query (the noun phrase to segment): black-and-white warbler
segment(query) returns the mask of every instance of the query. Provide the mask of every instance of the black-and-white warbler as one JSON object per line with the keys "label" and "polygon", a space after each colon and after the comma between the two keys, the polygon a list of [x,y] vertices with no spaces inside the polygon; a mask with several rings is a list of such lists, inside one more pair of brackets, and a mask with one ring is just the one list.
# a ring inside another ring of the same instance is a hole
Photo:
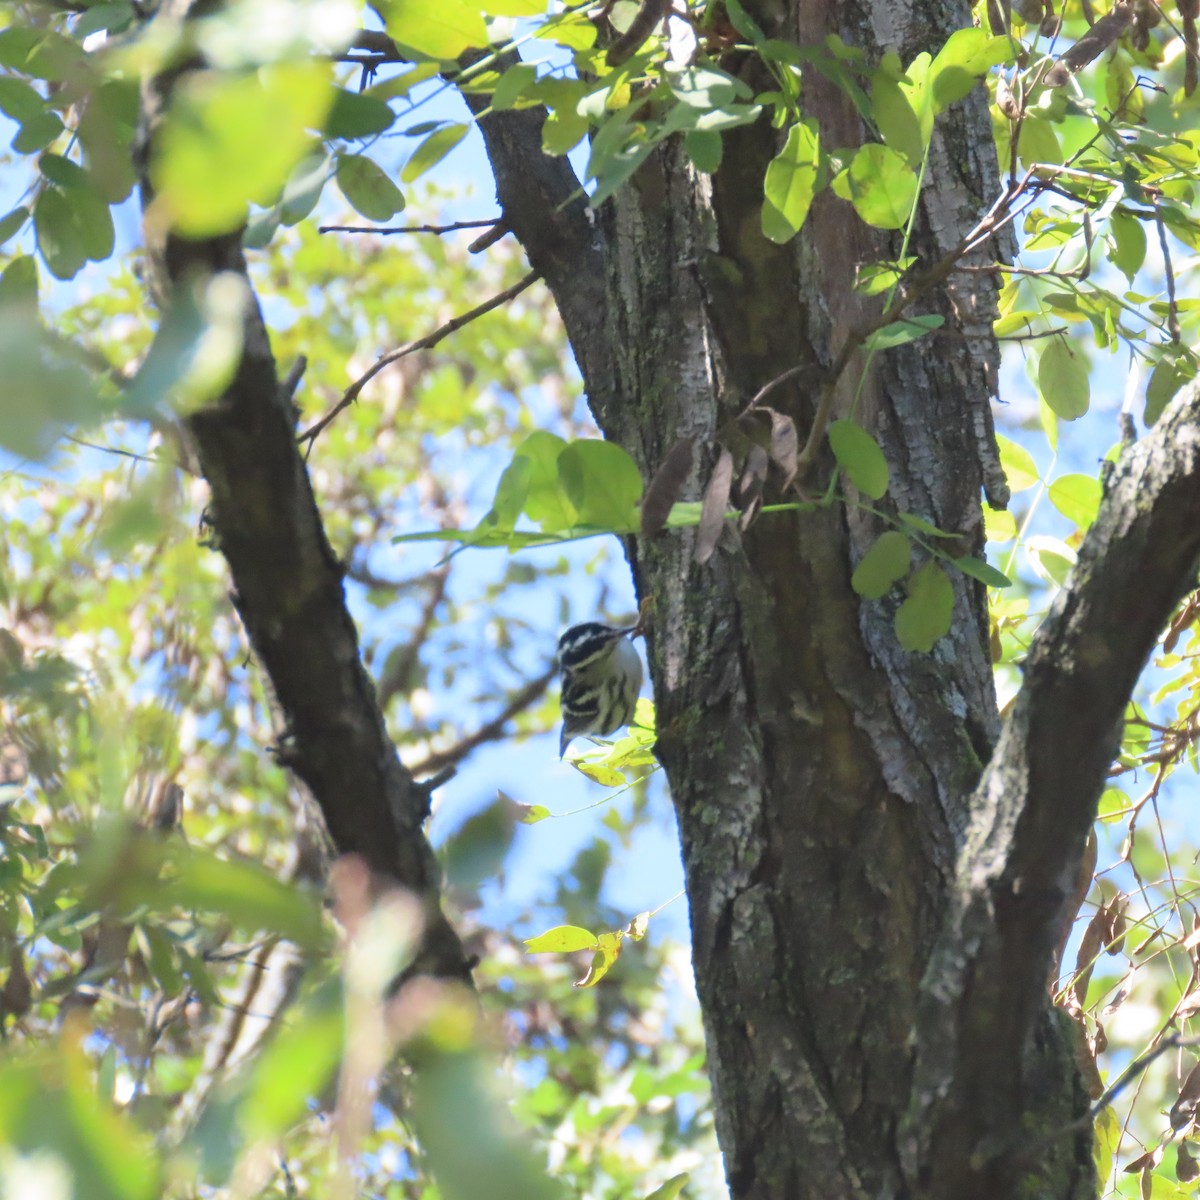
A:
{"label": "black-and-white warbler", "polygon": [[560,743],[560,758],[574,737],[584,734],[609,735],[632,719],[643,678],[642,662],[630,638],[641,626],[613,627],[597,622],[586,622],[571,627],[562,634],[558,643],[558,663],[563,673],[561,701],[563,721]]}

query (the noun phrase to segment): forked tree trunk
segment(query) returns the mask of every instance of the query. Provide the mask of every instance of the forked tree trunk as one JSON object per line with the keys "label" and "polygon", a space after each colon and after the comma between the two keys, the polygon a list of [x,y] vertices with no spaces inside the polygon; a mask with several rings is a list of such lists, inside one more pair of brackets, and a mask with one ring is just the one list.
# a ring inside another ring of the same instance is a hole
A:
{"label": "forked tree trunk", "polygon": [[[1031,1194],[1065,1200],[1095,1196],[1090,1123],[1069,1024],[1050,1009],[1045,982],[1125,700],[1158,626],[1188,580],[1198,535],[1189,531],[1127,653],[1072,669],[1070,621],[1112,622],[1112,613],[1056,612],[1030,658],[1028,694],[1011,715],[1001,759],[983,586],[955,572],[954,628],[929,654],[903,651],[891,627],[897,599],[865,602],[849,586],[853,567],[886,523],[858,506],[850,499],[813,512],[766,515],[741,534],[728,527],[710,561],[696,565],[692,530],[639,539],[629,552],[639,594],[655,601],[649,641],[661,756],[678,816],[720,1141],[733,1200],[833,1200],[886,1197],[959,1200]],[[807,370],[769,400],[807,430],[822,377],[846,335],[880,311],[852,290],[856,264],[896,257],[899,240],[869,229],[829,192],[819,196],[798,239],[778,247],[761,234],[762,176],[781,139],[766,123],[725,133],[723,163],[712,180],[693,171],[677,144],[656,153],[590,226],[576,204],[551,209],[545,195],[569,196],[565,166],[538,159],[532,118],[508,113],[482,121],[507,219],[556,293],[600,424],[651,476],[680,436],[702,448],[686,497],[697,499],[735,416],[763,383],[800,364]],[[993,280],[988,273],[961,273],[926,305],[947,319],[935,336],[852,364],[839,385],[836,415],[846,415],[862,377],[855,415],[885,449],[891,476],[882,509],[913,513],[958,536],[955,554],[982,550],[981,491],[1003,505],[988,408],[997,386]],[[952,248],[986,210],[1000,187],[982,88],[938,121],[912,253],[931,264]],[[971,22],[965,3],[763,1],[745,6],[769,34],[812,47],[834,32],[875,59],[891,48],[906,62]],[[865,132],[849,100],[814,71],[805,77],[803,105],[830,146],[858,146]],[[1122,496],[1128,504],[1169,443],[1130,463],[1097,527],[1097,555],[1112,553]],[[1173,469],[1196,516],[1195,398],[1183,420],[1191,443]],[[833,463],[827,451],[808,481],[819,494]]]}
{"label": "forked tree trunk", "polygon": [[[767,515],[741,534],[729,529],[706,564],[696,565],[690,531],[637,540],[630,555],[639,592],[655,601],[650,644],[661,753],[678,813],[719,1132],[734,1200],[967,1200],[1028,1195],[1064,1200],[1092,1197],[1091,1125],[1069,1026],[1049,1008],[1045,983],[1129,694],[1172,605],[1195,581],[1200,542],[1200,385],[1189,386],[1113,469],[1070,587],[1060,592],[1026,656],[1022,691],[1001,726],[993,697],[983,592],[956,574],[953,629],[929,654],[903,652],[891,631],[895,599],[863,602],[849,586],[852,569],[885,522],[849,497],[811,512]],[[541,153],[542,115],[531,109],[480,116],[505,218],[554,292],[600,424],[652,475],[680,436],[700,447],[689,494],[698,495],[733,418],[761,385],[800,365],[800,384],[770,398],[806,430],[824,373],[847,334],[877,313],[851,289],[855,264],[894,257],[897,245],[860,224],[846,205],[822,194],[797,240],[780,248],[760,235],[762,179],[779,137],[764,125],[727,132],[722,169],[709,181],[667,144],[597,216],[588,212],[569,164]],[[242,362],[222,397],[187,419],[213,497],[207,513],[229,565],[246,633],[270,677],[282,718],[278,754],[314,794],[339,851],[360,853],[380,878],[422,896],[428,927],[414,970],[464,979],[470,966],[439,905],[437,868],[422,829],[430,793],[402,768],[386,735],[296,441],[289,385],[281,384],[257,304],[247,297]],[[930,303],[946,317],[945,332],[851,365],[836,394],[843,415],[860,385],[855,416],[884,447],[892,480],[878,511],[912,513],[955,535],[956,553],[981,547],[980,488],[1001,503],[987,412],[996,374],[988,274],[960,274]],[[935,49],[970,18],[965,4],[920,0],[742,0],[767,33],[813,47],[833,32],[872,56]],[[998,187],[983,96],[977,92],[939,121],[911,253],[936,262],[988,207]],[[238,235],[196,241],[148,236],[147,261],[165,296],[216,269],[246,276]],[[805,81],[804,107],[830,146],[853,147],[864,134],[848,101],[813,71]],[[173,72],[147,89],[141,144],[152,145]],[[827,454],[807,481],[818,490],[831,475]]]}

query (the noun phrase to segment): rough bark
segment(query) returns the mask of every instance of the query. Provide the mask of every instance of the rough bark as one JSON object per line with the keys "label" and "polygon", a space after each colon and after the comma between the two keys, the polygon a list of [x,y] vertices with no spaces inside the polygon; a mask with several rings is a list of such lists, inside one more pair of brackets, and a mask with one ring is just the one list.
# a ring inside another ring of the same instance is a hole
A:
{"label": "rough bark", "polygon": [[[656,604],[649,640],[662,760],[678,814],[692,923],[695,972],[705,1020],[719,1134],[734,1200],[848,1197],[1016,1197],[1034,1179],[1038,1194],[1065,1200],[1094,1195],[1086,1098],[1076,1072],[1071,1035],[1049,1007],[1045,985],[1051,949],[1112,752],[1117,721],[1155,634],[1194,572],[1200,498],[1194,401],[1175,408],[1150,441],[1123,460],[1076,574],[1030,655],[1023,696],[1001,731],[992,687],[982,587],[958,577],[953,631],[929,655],[904,652],[891,630],[895,601],[863,602],[849,587],[853,566],[882,527],[852,504],[761,520],[740,537],[730,529],[708,564],[694,564],[690,532],[669,533],[629,547],[637,587]],[[732,417],[764,382],[800,364],[809,383],[771,398],[806,428],[815,392],[845,335],[877,312],[850,289],[854,266],[896,250],[823,194],[796,243],[778,248],[760,234],[761,181],[778,136],[762,125],[726,133],[723,164],[710,183],[668,144],[590,224],[578,213],[554,248],[579,247],[575,265],[560,263],[555,288],[598,420],[651,474],[681,435],[708,449],[688,494],[695,499]],[[998,351],[990,333],[993,287],[971,274],[930,303],[946,317],[946,335],[883,355],[867,371],[855,415],[883,445],[892,472],[887,502],[958,534],[963,553],[981,546],[981,490],[1002,503],[989,422]],[[935,262],[985,211],[998,188],[983,99],[977,92],[938,124],[914,251]],[[832,31],[873,53],[933,49],[971,18],[964,4],[766,4],[746,5],[768,33],[812,46]],[[541,151],[506,134],[508,113],[483,121],[505,217],[537,262],[543,226],[523,180]],[[832,145],[856,146],[865,134],[847,100],[815,72],[805,80],[805,106]],[[844,416],[865,365],[858,361],[840,384],[837,413]],[[595,305],[597,256],[607,277],[606,304]],[[1157,581],[1129,596],[1128,579]]]}
{"label": "rough bark", "polygon": [[[439,867],[421,828],[429,810],[429,787],[419,784],[403,766],[386,731],[372,683],[361,662],[356,629],[345,602],[342,566],[328,543],[296,439],[295,414],[288,387],[280,381],[259,306],[249,285],[240,234],[191,240],[159,229],[151,219],[146,228],[148,269],[159,304],[166,308],[187,290],[224,271],[238,278],[246,288],[242,355],[233,378],[218,398],[187,416],[186,425],[211,494],[206,516],[214,544],[227,560],[233,585],[232,599],[272,693],[279,728],[275,756],[295,773],[315,799],[337,852],[361,855],[382,886],[402,886],[422,899],[425,918],[422,948],[413,967],[440,976],[469,980],[465,955],[439,904]],[[143,102],[141,190],[144,210],[152,214],[153,192],[145,165],[178,72],[160,76],[146,87]],[[182,20],[188,3],[175,5]]]}

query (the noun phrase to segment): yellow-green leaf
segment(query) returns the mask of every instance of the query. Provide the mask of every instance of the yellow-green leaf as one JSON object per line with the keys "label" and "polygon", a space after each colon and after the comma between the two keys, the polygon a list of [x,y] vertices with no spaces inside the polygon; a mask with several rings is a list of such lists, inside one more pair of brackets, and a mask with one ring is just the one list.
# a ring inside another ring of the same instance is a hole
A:
{"label": "yellow-green leaf", "polygon": [[883,533],[874,543],[860,561],[851,578],[852,588],[867,599],[877,599],[883,596],[892,585],[906,575],[911,563],[911,544],[908,538],[895,530]]}
{"label": "yellow-green leaf", "polygon": [[913,574],[908,586],[908,596],[897,611],[894,624],[898,640],[906,650],[923,653],[928,651],[950,630],[953,607],[953,588],[944,570],[936,562],[927,562]]}
{"label": "yellow-green leaf", "polygon": [[442,60],[455,59],[469,49],[488,45],[486,24],[478,7],[459,0],[436,0],[435,4],[426,0],[392,0],[381,8],[385,16],[387,33],[397,42],[430,57]]}
{"label": "yellow-green leaf", "polygon": [[599,940],[595,934],[583,928],[569,925],[562,925],[553,928],[533,938],[524,941],[528,953],[568,953],[586,949],[595,949],[599,944]]}
{"label": "yellow-green leaf", "polygon": [[1037,379],[1039,392],[1051,410],[1060,418],[1066,420],[1078,419],[1088,411],[1090,399],[1089,366],[1081,347],[1063,334],[1050,339],[1039,358]]}
{"label": "yellow-green leaf", "polygon": [[765,236],[776,243],[786,242],[796,234],[803,225],[816,190],[819,170],[820,144],[818,127],[814,120],[802,120],[791,126],[784,146],[768,166],[764,181],[764,202],[762,212],[762,227]]}
{"label": "yellow-green leaf", "polygon": [[1048,497],[1056,509],[1070,520],[1083,532],[1089,527],[1097,515],[1102,496],[1102,486],[1095,476],[1080,474],[1068,474],[1054,481],[1048,489]]}
{"label": "yellow-green leaf", "polygon": [[1016,493],[1037,485],[1040,481],[1040,475],[1032,456],[1021,446],[1004,436],[997,433],[996,438],[1001,466],[1004,472],[1011,491]]}
{"label": "yellow-green leaf", "polygon": [[874,438],[864,429],[848,419],[834,421],[829,428],[829,438],[835,457],[859,491],[871,499],[880,499],[887,490],[889,475],[886,459]]}
{"label": "yellow-green leaf", "polygon": [[908,220],[918,193],[918,176],[902,155],[887,145],[871,143],[858,148],[847,169],[841,173],[835,186],[837,192],[850,200],[859,216],[868,224],[882,229],[901,229]]}

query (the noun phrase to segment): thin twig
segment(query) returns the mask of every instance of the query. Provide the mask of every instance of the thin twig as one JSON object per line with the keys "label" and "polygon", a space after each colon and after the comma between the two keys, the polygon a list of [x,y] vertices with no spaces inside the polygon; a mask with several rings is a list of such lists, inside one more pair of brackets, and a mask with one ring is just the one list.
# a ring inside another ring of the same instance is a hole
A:
{"label": "thin twig", "polygon": [[298,436],[298,442],[308,442],[310,450],[317,436],[335,419],[337,415],[355,401],[365,384],[386,367],[402,358],[420,350],[430,349],[446,337],[477,318],[503,305],[529,287],[541,276],[535,269],[529,272],[516,283],[473,309],[452,319],[425,336],[382,356],[346,390],[343,396],[328,414]]}
{"label": "thin twig", "polygon": [[502,223],[499,218],[460,221],[443,224],[428,224],[393,227],[342,225],[323,225],[318,227],[318,233],[336,232],[369,233],[384,235],[414,233],[423,233],[442,234],[458,230],[478,228],[490,228]]}
{"label": "thin twig", "polygon": [[1164,222],[1159,207],[1159,198],[1153,195],[1152,200],[1155,216],[1155,222],[1164,263],[1164,271],[1168,296],[1168,327],[1172,343],[1177,344],[1181,341],[1181,332],[1179,323],[1173,270]]}
{"label": "thin twig", "polygon": [[409,771],[415,776],[424,775],[458,763],[471,751],[481,744],[498,739],[503,736],[505,727],[510,720],[530,706],[541,697],[558,673],[558,664],[553,664],[518,692],[504,709],[494,718],[454,745],[443,751],[432,753],[420,762],[408,765]]}
{"label": "thin twig", "polygon": [[64,439],[82,447],[101,452],[129,458],[136,461],[154,465],[158,464],[162,460],[116,447],[94,443],[68,433],[63,433]]}

